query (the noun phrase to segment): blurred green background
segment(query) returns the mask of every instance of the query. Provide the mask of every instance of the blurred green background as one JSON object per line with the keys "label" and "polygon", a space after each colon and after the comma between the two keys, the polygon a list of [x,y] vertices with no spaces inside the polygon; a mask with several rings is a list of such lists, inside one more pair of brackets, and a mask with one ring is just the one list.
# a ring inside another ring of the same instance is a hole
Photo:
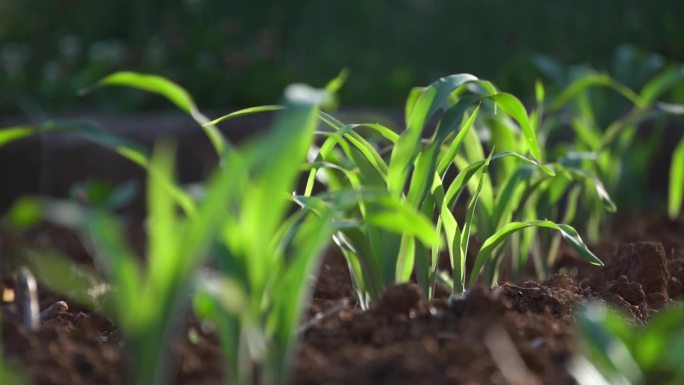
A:
{"label": "blurred green background", "polygon": [[502,89],[527,97],[532,93],[534,80],[541,76],[538,66],[546,64],[546,74],[554,73],[539,53],[565,64],[590,63],[594,68],[615,71],[616,48],[629,43],[638,52],[655,53],[642,59],[657,66],[684,61],[684,1],[680,0],[555,0],[404,0],[290,1],[152,0],[0,0],[0,113],[7,115],[34,115],[41,111],[59,112],[94,107],[108,109],[171,108],[160,99],[122,90],[99,91],[82,99],[75,92],[114,70],[128,69],[161,74],[177,81],[188,89],[203,108],[224,108],[277,102],[285,85],[299,81],[321,86],[346,66],[352,73],[341,94],[342,106],[401,106],[411,86],[424,85],[441,76],[464,71],[495,81]]}

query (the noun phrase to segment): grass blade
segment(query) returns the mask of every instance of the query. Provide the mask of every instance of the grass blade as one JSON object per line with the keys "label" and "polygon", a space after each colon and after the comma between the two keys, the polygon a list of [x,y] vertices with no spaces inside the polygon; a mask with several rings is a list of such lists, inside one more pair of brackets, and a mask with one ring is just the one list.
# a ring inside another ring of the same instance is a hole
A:
{"label": "grass blade", "polygon": [[536,221],[518,222],[512,222],[505,225],[494,234],[485,240],[476,258],[473,269],[471,273],[469,284],[472,287],[476,282],[481,270],[488,258],[497,247],[510,235],[515,232],[531,227],[540,227],[547,228],[559,231],[563,237],[580,255],[583,259],[592,264],[597,265],[603,265],[600,259],[593,254],[588,248],[574,228],[568,225],[555,223],[547,220],[534,220]]}
{"label": "grass blade", "polygon": [[17,140],[27,137],[36,133],[40,130],[36,127],[28,126],[17,126],[15,127],[10,127],[4,128],[0,130],[0,147]]}
{"label": "grass blade", "polygon": [[669,89],[678,84],[684,79],[684,66],[678,66],[674,67],[671,67],[657,75],[642,87],[640,94],[642,100],[649,105],[653,103]]}
{"label": "grass blade", "polygon": [[84,89],[79,93],[83,94],[88,92],[97,87],[112,86],[120,86],[129,87],[157,94],[163,96],[180,109],[191,116],[203,129],[220,157],[224,155],[227,145],[227,141],[215,125],[211,124],[208,118],[199,111],[194,101],[188,92],[177,84],[161,76],[145,74],[127,71],[120,71],[112,74],[102,79],[94,85]]}
{"label": "grass blade", "polygon": [[377,204],[379,211],[369,212],[366,217],[367,223],[400,234],[405,234],[417,237],[424,245],[430,247],[440,242],[440,238],[431,221],[410,206],[392,198],[388,198],[382,199],[372,202]]}
{"label": "grass blade", "polygon": [[678,143],[673,154],[671,163],[669,187],[668,208],[668,213],[671,219],[677,218],[681,210],[682,204],[684,200],[684,139]]}
{"label": "grass blade", "polygon": [[542,154],[537,140],[536,135],[530,122],[524,105],[513,95],[506,93],[498,93],[498,94],[490,96],[506,113],[515,119],[520,126],[522,132],[529,150],[533,157],[537,160],[542,161]]}
{"label": "grass blade", "polygon": [[568,86],[555,100],[551,107],[552,110],[557,110],[563,107],[570,101],[589,88],[599,86],[607,87],[615,91],[627,99],[639,108],[645,108],[647,105],[646,101],[643,99],[632,90],[611,78],[610,76],[603,74],[590,74],[580,78]]}

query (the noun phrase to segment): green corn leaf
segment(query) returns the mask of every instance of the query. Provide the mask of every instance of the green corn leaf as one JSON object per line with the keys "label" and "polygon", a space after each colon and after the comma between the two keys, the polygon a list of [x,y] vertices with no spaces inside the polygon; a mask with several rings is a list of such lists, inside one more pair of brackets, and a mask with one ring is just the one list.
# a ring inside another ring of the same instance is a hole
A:
{"label": "green corn leaf", "polygon": [[578,326],[583,336],[583,340],[587,343],[592,361],[610,378],[621,379],[615,383],[646,383],[638,364],[629,350],[630,340],[637,334],[637,330],[630,325],[624,317],[604,305],[590,304],[579,314]]}
{"label": "green corn leaf", "polygon": [[325,89],[328,95],[335,95],[341,88],[345,83],[349,76],[350,71],[346,67],[340,71],[337,77],[331,80],[326,84]]}
{"label": "green corn leaf", "polygon": [[374,254],[369,243],[369,238],[359,227],[345,228],[342,233],[345,237],[337,237],[336,242],[347,257],[352,257],[348,260],[352,274],[352,278],[355,282],[355,288],[361,292],[359,298],[363,307],[366,308],[381,295],[385,287],[384,277],[386,276],[382,270],[382,262],[379,255]]}
{"label": "green corn leaf", "polygon": [[408,234],[416,237],[426,246],[430,247],[440,242],[439,235],[434,228],[433,224],[425,217],[413,209],[409,206],[391,198],[384,198],[374,202],[380,209],[376,212],[367,213],[366,220],[369,224],[400,234]]}
{"label": "green corn leaf", "polygon": [[542,105],[545,99],[545,89],[543,84],[540,80],[536,80],[535,83],[535,99],[538,106]]}
{"label": "green corn leaf", "polygon": [[395,196],[399,196],[403,190],[408,175],[409,169],[419,149],[419,143],[422,131],[430,108],[437,92],[434,88],[429,87],[421,93],[413,108],[407,129],[399,138],[392,151],[388,172],[388,190]]}
{"label": "green corn leaf", "polygon": [[410,90],[405,106],[405,122],[409,122],[413,113],[413,110],[419,98],[424,91],[424,87],[415,87]]}
{"label": "green corn leaf", "polygon": [[[437,165],[439,150],[447,136],[458,129],[461,122],[467,110],[479,102],[479,98],[473,97],[465,97],[457,102],[454,106],[449,108],[438,125],[433,139],[426,149],[418,153],[415,162],[407,199],[415,207],[420,207],[422,201],[426,195],[432,182]],[[454,140],[457,151],[459,145],[467,133],[458,132]],[[469,129],[471,126],[464,126],[464,129]]]}
{"label": "green corn leaf", "polygon": [[215,125],[211,124],[208,118],[199,111],[194,101],[188,92],[177,84],[163,77],[158,76],[127,71],[122,71],[111,74],[102,79],[94,85],[82,90],[81,94],[88,92],[97,87],[110,86],[120,86],[129,87],[157,94],[166,98],[181,110],[188,114],[202,127],[215,149],[219,156],[223,155],[228,144],[225,138]]}
{"label": "green corn leaf", "polygon": [[366,127],[371,129],[379,134],[392,143],[396,143],[399,138],[399,134],[398,134],[391,129],[387,127],[380,124],[374,123],[365,123],[361,124],[352,125],[353,128],[362,127]]}
{"label": "green corn leaf", "polygon": [[594,122],[583,117],[574,117],[572,120],[571,126],[581,142],[585,144],[591,151],[599,151],[601,147],[603,139],[599,130],[594,126]]}
{"label": "green corn leaf", "polygon": [[684,140],[681,140],[673,153],[671,164],[670,173],[668,207],[668,213],[671,219],[677,218],[681,210],[682,204],[684,200]]}
{"label": "green corn leaf", "polygon": [[[638,344],[631,344],[633,354],[640,365],[645,371],[658,370],[658,366],[672,365],[672,363],[679,362],[673,366],[681,368],[682,359],[678,357],[674,361],[668,357],[671,353],[673,344],[677,339],[681,340],[684,336],[681,325],[684,324],[684,311],[683,307],[676,305],[662,309],[651,318],[648,323],[639,335]],[[680,378],[684,376],[684,372],[680,369],[677,374]]]}
{"label": "green corn leaf", "polygon": [[460,87],[468,83],[478,81],[475,76],[468,74],[458,74],[441,78],[427,87],[420,90],[417,96],[415,91],[410,95],[406,110],[411,112],[407,114],[407,129],[399,138],[391,154],[388,176],[388,188],[393,195],[399,196],[403,189],[408,177],[409,170],[419,152],[419,143],[425,125],[436,112],[445,108],[450,94]]}
{"label": "green corn leaf", "polygon": [[[464,188],[476,172],[486,164],[485,160],[481,160],[472,163],[463,168],[448,188],[444,198],[448,207],[453,207]],[[511,152],[504,152],[492,156],[491,161],[507,157],[515,157],[539,168],[541,171],[550,176],[555,176],[555,171],[551,168],[517,153]]]}
{"label": "green corn leaf", "polygon": [[452,162],[459,150],[464,138],[468,134],[479,114],[480,106],[478,105],[473,111],[463,125],[455,138],[450,142],[446,151],[440,153],[439,163],[437,167],[437,173],[442,176]]}
{"label": "green corn leaf", "polygon": [[674,86],[681,83],[684,78],[684,66],[673,66],[660,73],[647,82],[642,88],[640,94],[641,99],[647,104],[649,105],[655,102],[666,92]]}
{"label": "green corn leaf", "polygon": [[137,264],[137,256],[127,247],[121,226],[111,217],[103,213],[95,213],[88,218],[87,228],[97,245],[96,256],[100,262],[105,268],[110,281],[117,286],[117,295],[115,300],[116,314],[122,324],[123,329],[132,331],[141,330],[154,316],[153,312],[157,312],[141,297],[144,285],[142,268]]}
{"label": "green corn leaf", "polygon": [[[502,114],[496,114],[486,120],[491,136],[490,145],[494,148],[501,152],[515,152],[523,154],[527,152],[527,145],[517,137],[517,128],[513,127],[513,121],[507,117],[502,116]],[[504,181],[512,175],[517,167],[517,163],[514,159],[500,160],[495,179],[498,181]]]}
{"label": "green corn leaf", "polygon": [[35,225],[39,222],[42,216],[42,209],[40,200],[32,197],[20,197],[13,203],[8,212],[3,215],[2,222],[6,222],[10,227],[21,230],[26,229]]}
{"label": "green corn leaf", "polygon": [[0,147],[12,142],[32,135],[38,132],[38,128],[30,126],[16,126],[14,127],[8,127],[0,129]]}
{"label": "green corn leaf", "polygon": [[460,239],[458,244],[458,248],[455,248],[457,253],[454,261],[452,261],[454,287],[457,292],[463,292],[465,288],[465,278],[466,258],[471,232],[475,218],[475,212],[482,187],[484,183],[487,173],[487,169],[492,158],[493,152],[491,152],[485,160],[480,176],[477,188],[474,192],[468,207],[462,232],[460,232]]}
{"label": "green corn leaf", "polygon": [[333,234],[332,211],[328,210],[325,214],[314,216],[309,215],[296,229],[290,229],[295,233],[290,245],[286,246],[287,250],[287,255],[293,258],[274,288],[274,307],[269,320],[274,327],[273,335],[274,347],[269,353],[271,371],[264,374],[272,379],[265,382],[280,384],[287,384],[294,350],[294,342],[302,311],[310,296],[311,289],[314,283],[312,279],[320,263],[319,255]]}
{"label": "green corn leaf", "polygon": [[423,200],[429,188],[433,178],[435,169],[434,168],[437,156],[438,146],[433,142],[426,150],[419,153],[416,159],[414,168],[409,187],[409,191],[407,196],[407,200],[413,207],[420,207]]}
{"label": "green corn leaf", "polygon": [[574,228],[568,225],[555,223],[547,220],[535,220],[537,221],[517,222],[512,222],[504,226],[491,236],[484,241],[476,258],[473,269],[471,273],[469,284],[471,287],[475,284],[477,279],[484,264],[495,249],[511,234],[526,228],[533,227],[540,227],[547,228],[559,231],[562,236],[580,255],[586,261],[595,265],[603,265],[600,259],[593,254],[587,247]]}
{"label": "green corn leaf", "polygon": [[445,108],[448,99],[451,93],[463,86],[467,84],[480,81],[477,77],[473,75],[465,73],[443,77],[432,83],[429,87],[435,89],[436,91],[432,104],[425,118],[429,120],[433,114],[440,110]]}
{"label": "green corn leaf", "polygon": [[488,97],[497,103],[498,107],[499,106],[519,124],[529,150],[533,157],[537,160],[542,161],[542,154],[535,133],[531,124],[524,106],[515,96],[505,93],[499,93]]}
{"label": "green corn leaf", "polygon": [[415,237],[407,235],[403,235],[401,239],[396,265],[395,277],[398,282],[407,282],[412,274],[415,261],[415,250],[416,246],[415,241]]}
{"label": "green corn leaf", "polygon": [[580,78],[569,85],[555,100],[551,107],[552,110],[557,110],[566,105],[566,104],[589,88],[599,86],[607,87],[617,92],[639,108],[647,108],[647,102],[629,88],[616,81],[609,76],[604,74],[590,74]]}
{"label": "green corn leaf", "polygon": [[31,270],[42,284],[54,291],[67,296],[79,304],[92,310],[97,311],[113,319],[117,317],[116,309],[113,307],[111,291],[107,287],[107,283],[99,275],[87,268],[74,263],[70,257],[51,250],[37,249],[28,249],[23,252]]}
{"label": "green corn leaf", "polygon": [[173,185],[174,149],[167,143],[160,143],[155,149],[152,164],[156,172],[149,173],[147,193],[148,221],[147,225],[148,241],[148,256],[151,275],[159,284],[173,280],[175,260],[179,257],[175,254],[178,250],[177,242],[181,240],[176,237],[177,229],[176,230],[177,220],[175,203],[168,191],[168,185]]}
{"label": "green corn leaf", "polygon": [[493,219],[497,228],[502,224],[509,221],[514,210],[519,207],[528,183],[531,179],[533,168],[522,166],[517,169],[510,177],[506,179],[496,197],[493,213]]}
{"label": "green corn leaf", "polygon": [[586,183],[590,186],[592,186],[604,209],[609,212],[617,212],[617,207],[607,191],[601,180],[597,177],[588,173],[584,170],[579,168],[563,166],[559,164],[555,166],[567,173],[572,178]]}
{"label": "green corn leaf", "polygon": [[109,75],[99,81],[93,86],[84,89],[79,93],[84,94],[91,91],[94,87],[109,86],[121,86],[130,87],[158,94],[165,97],[180,109],[188,114],[192,114],[197,108],[191,96],[184,89],[173,82],[160,76],[144,74],[126,71],[121,71]]}
{"label": "green corn leaf", "polygon": [[207,127],[216,126],[221,123],[228,120],[239,117],[251,115],[260,113],[269,112],[273,112],[282,110],[285,107],[277,105],[265,105],[261,106],[251,107],[235,111],[231,113],[227,114],[215,119],[210,122],[204,123],[203,126]]}
{"label": "green corn leaf", "polygon": [[[363,126],[367,126],[376,129],[383,126],[377,125],[345,125],[330,115],[323,112],[319,112],[319,116],[321,120],[342,135],[348,141],[356,147],[366,159],[367,162],[377,169],[378,173],[384,176],[387,172],[388,167],[385,162],[372,145],[360,135],[353,130]],[[399,139],[396,134],[392,135],[386,130],[381,129],[378,132],[391,138],[395,141]],[[326,150],[331,151],[332,146]],[[322,148],[323,154],[327,152]]]}

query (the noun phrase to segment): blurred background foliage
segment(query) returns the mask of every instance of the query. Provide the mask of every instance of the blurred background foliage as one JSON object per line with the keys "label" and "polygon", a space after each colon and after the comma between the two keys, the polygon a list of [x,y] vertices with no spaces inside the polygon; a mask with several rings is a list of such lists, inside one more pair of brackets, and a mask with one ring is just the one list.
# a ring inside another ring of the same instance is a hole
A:
{"label": "blurred background foliage", "polygon": [[0,0],[0,114],[35,114],[46,109],[55,112],[94,107],[105,108],[171,108],[158,99],[133,92],[109,91],[79,99],[77,90],[116,70],[128,69],[170,77],[186,87],[204,108],[225,108],[276,102],[284,86],[296,81],[322,85],[346,66],[352,75],[340,94],[344,106],[400,106],[411,86],[424,84],[449,73],[468,72],[496,82],[502,89],[530,98],[536,78],[550,75],[544,57],[566,64],[590,63],[600,70],[615,70],[616,47],[628,44],[663,65],[684,60],[684,1],[678,0],[555,0],[457,0],[336,1],[302,0],[297,2],[197,0]]}

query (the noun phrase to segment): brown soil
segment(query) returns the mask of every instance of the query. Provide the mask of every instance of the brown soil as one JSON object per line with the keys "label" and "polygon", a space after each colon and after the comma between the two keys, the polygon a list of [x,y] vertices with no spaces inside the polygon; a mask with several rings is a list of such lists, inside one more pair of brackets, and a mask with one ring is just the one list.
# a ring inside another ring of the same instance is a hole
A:
{"label": "brown soil", "polygon": [[[615,239],[597,248],[606,263],[605,268],[591,268],[575,263],[569,251],[557,267],[568,274],[557,274],[545,281],[506,282],[494,290],[475,288],[464,298],[449,300],[444,289],[437,290],[438,298],[428,302],[421,301],[420,289],[413,284],[399,285],[388,290],[377,307],[367,312],[356,308],[345,261],[338,252],[330,252],[324,262],[308,313],[294,374],[294,384],[575,384],[566,368],[567,361],[577,353],[573,324],[576,305],[590,299],[604,300],[622,308],[638,320],[644,320],[663,305],[681,297],[684,277],[684,220],[670,221],[657,215],[628,225]],[[2,349],[9,359],[20,364],[35,384],[126,384],[121,340],[115,324],[70,302],[71,311],[44,321],[37,332],[28,332],[13,320],[12,302],[3,304]],[[173,345],[172,379],[174,384],[220,384],[223,372],[220,351],[214,336],[189,320]],[[78,262],[90,264],[90,259],[73,236],[51,227],[41,227],[29,239],[48,244],[74,256]],[[0,255],[10,255],[9,251],[29,241],[24,237],[9,237],[3,233]],[[40,297],[41,309],[62,298],[42,288]],[[0,283],[0,292],[12,284],[6,277]],[[7,257],[0,262],[9,265]]]}

